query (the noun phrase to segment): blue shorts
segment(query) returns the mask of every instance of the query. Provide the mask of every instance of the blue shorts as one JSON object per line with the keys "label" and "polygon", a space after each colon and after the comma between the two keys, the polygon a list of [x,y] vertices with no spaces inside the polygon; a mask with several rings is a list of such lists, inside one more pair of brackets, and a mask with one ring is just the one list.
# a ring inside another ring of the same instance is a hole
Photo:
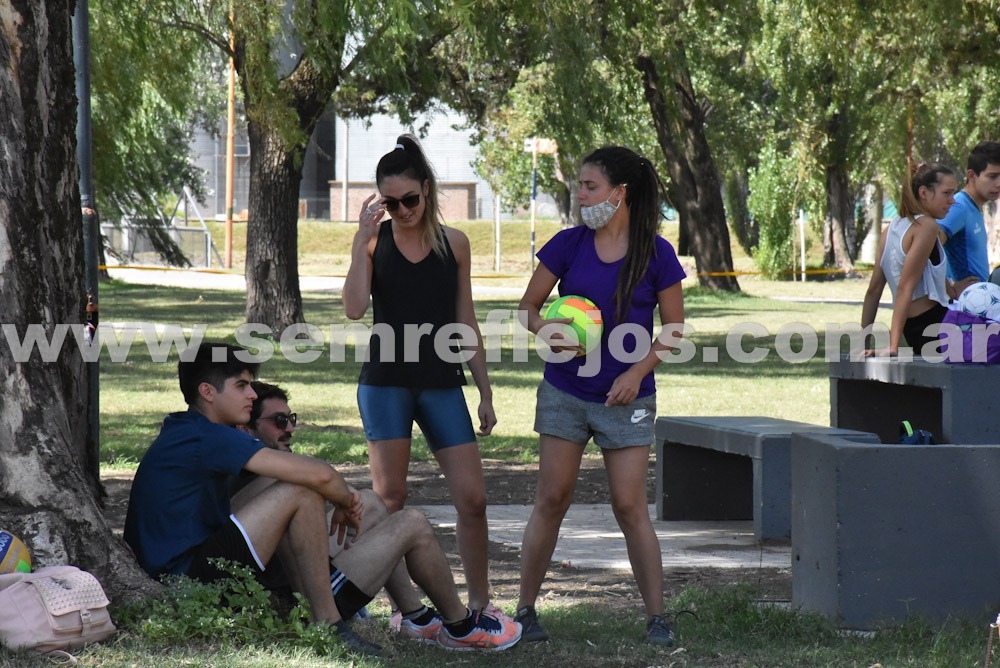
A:
{"label": "blue shorts", "polygon": [[358,403],[366,438],[369,442],[412,437],[412,426],[415,421],[419,426],[432,452],[458,445],[476,442],[476,436],[461,387],[442,389],[422,389],[393,386],[380,386],[360,384],[358,388]]}

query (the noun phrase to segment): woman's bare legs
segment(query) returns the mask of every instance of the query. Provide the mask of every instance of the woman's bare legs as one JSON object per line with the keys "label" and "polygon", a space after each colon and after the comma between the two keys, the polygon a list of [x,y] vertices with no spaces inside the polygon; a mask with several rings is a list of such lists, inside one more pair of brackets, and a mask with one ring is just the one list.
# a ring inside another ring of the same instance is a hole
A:
{"label": "woman's bare legs", "polygon": [[554,551],[562,521],[572,501],[581,461],[585,446],[549,435],[541,435],[539,475],[534,504],[522,541],[521,564],[521,579],[518,609],[535,603]]}
{"label": "woman's bare legs", "polygon": [[663,574],[661,548],[649,517],[646,481],[648,472],[649,446],[602,450],[610,486],[612,509],[625,538],[629,558],[648,616],[662,615],[664,610],[663,591]]}

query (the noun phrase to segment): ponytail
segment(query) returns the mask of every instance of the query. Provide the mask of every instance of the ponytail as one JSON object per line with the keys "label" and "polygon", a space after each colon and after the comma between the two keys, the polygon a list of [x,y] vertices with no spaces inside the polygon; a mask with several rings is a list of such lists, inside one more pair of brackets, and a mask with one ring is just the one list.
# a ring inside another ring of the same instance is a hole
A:
{"label": "ponytail", "polygon": [[[395,176],[405,176],[420,183],[422,196],[425,203],[424,211],[420,222],[424,241],[439,257],[446,257],[445,233],[442,226],[443,222],[438,203],[438,186],[436,176],[432,167],[424,154],[416,137],[410,134],[403,134],[397,138],[395,148],[380,159],[376,169],[376,184],[380,186],[385,178]],[[425,186],[428,194],[422,194]]]}
{"label": "ponytail", "polygon": [[618,279],[615,295],[615,307],[616,319],[619,323],[625,318],[633,297],[635,288],[645,275],[652,259],[656,254],[656,239],[662,214],[661,206],[665,199],[665,188],[651,162],[628,148],[617,146],[607,146],[596,150],[583,159],[583,164],[597,165],[613,187],[626,185],[625,201],[629,214],[629,233],[628,248]]}
{"label": "ponytail", "polygon": [[953,170],[940,163],[933,162],[929,163],[920,163],[914,170],[908,163],[906,178],[901,190],[900,205],[898,211],[900,217],[910,218],[912,220],[919,215],[929,215],[920,202],[919,191],[921,187],[925,187],[933,191],[943,176],[955,176]]}

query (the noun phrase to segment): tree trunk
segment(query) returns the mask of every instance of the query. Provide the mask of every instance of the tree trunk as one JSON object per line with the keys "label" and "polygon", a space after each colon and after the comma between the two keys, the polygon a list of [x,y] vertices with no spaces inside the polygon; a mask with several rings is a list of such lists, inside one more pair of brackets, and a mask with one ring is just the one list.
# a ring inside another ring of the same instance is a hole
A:
{"label": "tree trunk", "polygon": [[250,120],[249,125],[249,142],[251,149],[245,277],[247,289],[246,322],[269,325],[277,337],[289,326],[304,320],[297,262],[298,197],[302,171],[300,156],[286,147],[283,140],[271,129]]}
{"label": "tree trunk", "polygon": [[829,231],[833,265],[846,272],[853,271],[853,244],[849,243],[848,236],[848,229],[853,230],[854,214],[854,208],[850,192],[846,170],[846,165],[840,164],[827,165],[826,175],[827,195],[827,227]]}
{"label": "tree trunk", "polygon": [[703,109],[698,105],[687,67],[683,47],[679,45],[676,57],[671,59],[672,75],[664,91],[655,62],[647,55],[637,56],[636,67],[642,75],[645,94],[671,179],[670,196],[679,213],[682,229],[686,227],[701,286],[739,292],[739,285],[734,274],[729,235],[718,174],[705,133]]}
{"label": "tree trunk", "polygon": [[878,243],[880,239],[882,230],[883,199],[884,195],[881,182],[876,180],[867,186],[865,190],[866,214],[865,213],[866,223],[865,236],[857,258],[862,262],[872,265],[881,259],[876,257]]}
{"label": "tree trunk", "polygon": [[760,230],[755,220],[751,217],[747,203],[749,195],[749,185],[745,170],[741,168],[733,168],[728,171],[725,177],[724,203],[726,202],[732,229],[741,247],[747,255],[751,255],[753,250],[759,245]]}
{"label": "tree trunk", "polygon": [[[7,148],[0,155],[0,304],[4,323],[15,323],[18,337],[23,337],[28,324],[42,325],[50,341],[59,324],[80,327],[84,308],[82,221],[75,142],[76,105],[71,28],[72,0],[22,0],[6,6],[7,16],[0,29],[0,143]],[[159,588],[138,567],[128,547],[112,533],[99,505],[101,487],[97,462],[87,455],[87,367],[71,334],[51,357],[36,350],[27,355],[11,338],[0,344],[0,526],[18,535],[29,546],[35,566],[70,562],[96,574],[114,600],[128,599]]]}
{"label": "tree trunk", "polygon": [[827,200],[824,240],[825,266],[835,266],[845,272],[851,272],[854,268],[853,261],[855,252],[854,235],[854,203],[850,188],[847,161],[850,124],[846,113],[838,112],[832,115],[828,121],[826,129],[828,144],[826,155],[826,171],[825,175]]}
{"label": "tree trunk", "polygon": [[574,186],[575,175],[571,178],[567,178],[567,173],[563,168],[562,161],[556,155],[555,166],[555,178],[560,187],[554,196],[559,214],[562,228],[572,227],[580,224],[578,217],[578,191]]}
{"label": "tree trunk", "polygon": [[680,216],[680,212],[678,212],[678,246],[676,250],[678,255],[688,256],[692,255],[691,233],[689,227],[691,223],[690,218]]}

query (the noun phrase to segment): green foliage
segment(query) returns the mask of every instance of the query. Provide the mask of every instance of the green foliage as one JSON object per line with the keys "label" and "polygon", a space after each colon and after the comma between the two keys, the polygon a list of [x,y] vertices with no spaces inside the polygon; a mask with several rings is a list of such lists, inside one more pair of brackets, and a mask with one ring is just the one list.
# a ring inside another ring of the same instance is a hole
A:
{"label": "green foliage", "polygon": [[[478,139],[480,150],[474,162],[477,171],[500,197],[506,210],[511,211],[527,206],[531,198],[532,180],[532,154],[523,149],[525,141],[533,137],[549,137],[552,133],[547,129],[544,120],[549,102],[545,98],[551,79],[551,69],[545,66],[524,70],[516,86],[507,94],[507,103],[483,121],[484,129],[479,132]],[[560,198],[568,187],[557,179],[557,165],[554,155],[540,153],[537,164],[538,190]],[[566,148],[560,146],[561,152],[566,153]]]}
{"label": "green foliage", "polygon": [[215,561],[230,577],[213,583],[202,583],[183,576],[169,577],[162,596],[144,602],[127,606],[116,612],[116,618],[122,626],[151,642],[161,644],[176,644],[197,641],[268,646],[279,642],[294,646],[306,647],[321,655],[341,654],[343,649],[329,625],[310,623],[310,615],[306,601],[297,595],[297,603],[284,617],[269,593],[255,578],[250,568],[219,559]]}
{"label": "green foliage", "polygon": [[793,222],[796,206],[795,160],[786,154],[779,155],[773,142],[768,142],[759,157],[758,166],[750,172],[748,206],[758,224],[759,230],[758,245],[752,249],[752,256],[757,267],[767,278],[778,278],[793,268],[792,242],[794,233]]}
{"label": "green foliage", "polygon": [[[200,41],[191,34],[181,34],[165,40],[159,27],[148,20],[144,4],[117,0],[95,0],[90,3],[94,187],[98,212],[104,220],[116,222],[124,215],[138,215],[148,219],[159,218],[157,203],[161,198],[179,193],[185,185],[199,196],[204,190],[201,173],[190,162],[188,152],[192,129],[201,119],[218,116],[212,110],[224,109],[224,90],[213,67],[218,63]],[[161,235],[159,247],[173,263],[184,264],[183,257],[167,237]]]}

